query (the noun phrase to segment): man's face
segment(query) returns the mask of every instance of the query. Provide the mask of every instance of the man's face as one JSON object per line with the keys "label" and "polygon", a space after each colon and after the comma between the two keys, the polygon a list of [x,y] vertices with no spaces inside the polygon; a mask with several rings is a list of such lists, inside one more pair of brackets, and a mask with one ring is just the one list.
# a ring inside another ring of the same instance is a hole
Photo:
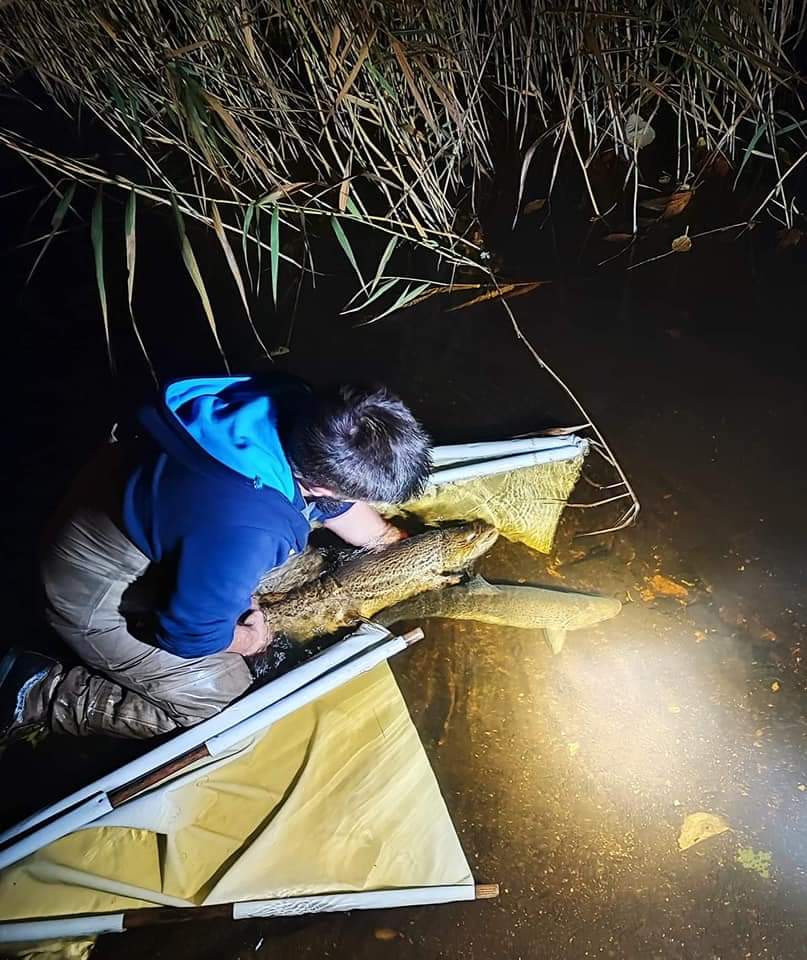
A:
{"label": "man's face", "polygon": [[313,497],[325,497],[337,499],[335,492],[326,487],[315,485],[307,485],[301,482],[300,485],[304,494]]}
{"label": "man's face", "polygon": [[303,494],[306,497],[324,500],[334,501],[338,503],[353,503],[357,501],[352,499],[339,496],[336,492],[329,488],[317,485],[308,485],[302,481],[298,481]]}

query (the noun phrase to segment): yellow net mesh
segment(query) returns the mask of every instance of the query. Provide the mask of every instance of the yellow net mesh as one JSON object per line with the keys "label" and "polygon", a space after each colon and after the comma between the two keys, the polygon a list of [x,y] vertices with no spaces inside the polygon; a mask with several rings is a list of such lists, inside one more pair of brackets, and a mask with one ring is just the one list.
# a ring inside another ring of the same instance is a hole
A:
{"label": "yellow net mesh", "polygon": [[558,523],[564,507],[581,473],[584,458],[583,454],[571,459],[520,468],[503,473],[429,486],[422,497],[396,507],[386,505],[379,508],[385,516],[412,515],[429,524],[447,521],[481,519],[493,525],[508,539],[525,544],[535,550],[545,553],[550,552]]}

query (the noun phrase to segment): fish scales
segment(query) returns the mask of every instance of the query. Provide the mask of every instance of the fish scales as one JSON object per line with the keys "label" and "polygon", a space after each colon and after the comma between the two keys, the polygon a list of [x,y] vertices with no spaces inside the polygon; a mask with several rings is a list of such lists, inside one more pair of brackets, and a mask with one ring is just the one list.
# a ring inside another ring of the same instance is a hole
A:
{"label": "fish scales", "polygon": [[384,626],[389,626],[401,620],[416,620],[439,617],[449,619],[471,620],[496,625],[528,629],[543,629],[553,652],[559,652],[565,641],[566,631],[588,627],[616,616],[621,610],[621,602],[613,598],[520,585],[492,584],[478,576],[464,584],[450,587],[439,593],[431,592],[410,598],[381,612],[375,619]]}
{"label": "fish scales", "polygon": [[[361,551],[351,554],[347,560],[328,567],[325,557],[312,557],[309,552],[293,559],[288,570],[273,571],[263,578],[258,593],[258,601],[267,623],[273,630],[299,642],[303,642],[372,617],[382,609],[423,592],[456,582],[456,574],[467,569],[470,564],[490,548],[497,538],[495,529],[479,520],[458,526],[435,529],[376,551]],[[325,571],[313,579],[304,579],[317,569]]]}

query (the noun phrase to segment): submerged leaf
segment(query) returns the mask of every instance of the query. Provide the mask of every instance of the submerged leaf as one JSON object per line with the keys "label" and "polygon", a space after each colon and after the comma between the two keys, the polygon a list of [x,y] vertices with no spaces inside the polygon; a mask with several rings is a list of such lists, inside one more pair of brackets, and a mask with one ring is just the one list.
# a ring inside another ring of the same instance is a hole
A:
{"label": "submerged leaf", "polygon": [[781,250],[798,245],[802,240],[804,235],[802,230],[796,227],[779,230],[776,235],[777,237],[777,248]]}
{"label": "submerged leaf", "polygon": [[698,812],[687,815],[682,825],[678,840],[679,849],[683,851],[703,841],[723,833],[731,829],[727,821],[721,816],[706,812]]}
{"label": "submerged leaf", "polygon": [[683,601],[687,599],[689,595],[689,591],[685,586],[670,578],[661,574],[657,574],[647,580],[647,586],[640,591],[643,598],[647,601],[653,600],[656,596],[668,597]]}
{"label": "submerged leaf", "polygon": [[721,177],[725,177],[733,170],[730,162],[723,154],[719,154],[709,165],[706,172],[710,175]]}
{"label": "submerged leaf", "polygon": [[640,201],[639,205],[644,208],[649,210],[662,212],[661,211],[665,210],[669,200],[669,196],[662,196],[658,197],[653,197]]}
{"label": "submerged leaf", "polygon": [[688,206],[692,199],[693,195],[693,191],[689,190],[683,190],[672,194],[662,214],[662,219],[668,219],[681,213]]}
{"label": "submerged leaf", "polygon": [[695,192],[686,188],[685,190],[679,190],[668,196],[664,196],[649,198],[640,202],[640,206],[646,209],[662,212],[661,219],[668,219],[681,213],[689,204]]}
{"label": "submerged leaf", "polygon": [[545,197],[540,199],[536,199],[529,202],[524,206],[522,213],[526,215],[539,211],[545,206],[547,201]]}
{"label": "submerged leaf", "polygon": [[603,239],[607,242],[628,242],[634,240],[634,235],[630,233],[622,233],[619,232],[607,234]]}
{"label": "submerged leaf", "polygon": [[736,862],[746,869],[756,873],[764,879],[770,879],[770,869],[772,862],[772,853],[768,851],[756,851],[751,847],[744,847],[739,849],[736,858]]}

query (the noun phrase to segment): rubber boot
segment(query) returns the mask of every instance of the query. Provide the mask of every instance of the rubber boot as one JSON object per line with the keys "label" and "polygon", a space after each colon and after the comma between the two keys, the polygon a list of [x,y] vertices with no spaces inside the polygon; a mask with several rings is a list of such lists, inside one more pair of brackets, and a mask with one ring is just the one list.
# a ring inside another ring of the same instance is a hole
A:
{"label": "rubber boot", "polygon": [[64,668],[58,661],[34,652],[11,649],[0,661],[0,748],[18,740],[36,737],[48,732],[50,708],[53,695],[64,674]]}

